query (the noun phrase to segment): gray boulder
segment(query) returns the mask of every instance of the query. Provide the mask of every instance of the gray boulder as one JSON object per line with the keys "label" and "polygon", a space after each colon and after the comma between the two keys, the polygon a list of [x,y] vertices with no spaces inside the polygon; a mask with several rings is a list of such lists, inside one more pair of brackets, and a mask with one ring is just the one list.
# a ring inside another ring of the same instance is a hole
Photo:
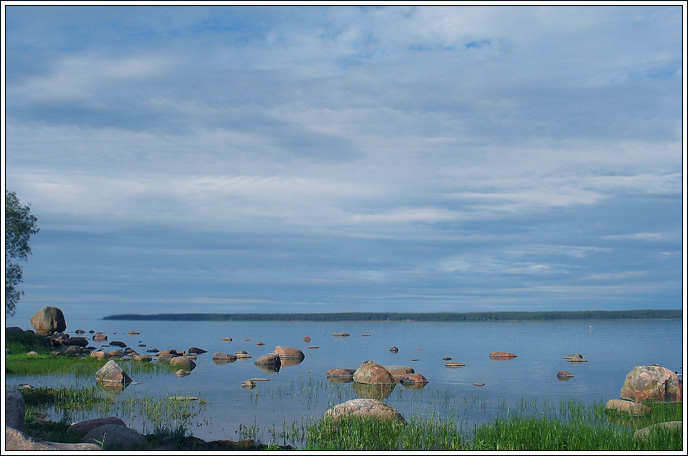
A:
{"label": "gray boulder", "polygon": [[259,365],[276,366],[280,366],[281,362],[280,357],[273,353],[269,353],[259,357],[255,360],[254,364]]}
{"label": "gray boulder", "polygon": [[616,412],[627,413],[635,417],[643,416],[650,413],[651,409],[647,406],[641,403],[632,401],[618,399],[614,399],[608,401],[605,405],[605,411],[610,412]]}
{"label": "gray boulder", "polygon": [[124,450],[147,449],[151,446],[144,436],[135,430],[119,424],[106,424],[95,428],[90,431],[84,436],[83,441],[87,443],[102,443],[103,450]]}
{"label": "gray boulder", "polygon": [[18,390],[11,388],[7,388],[5,394],[5,411],[6,425],[12,428],[20,431],[24,431],[25,409],[25,402],[22,394]]}
{"label": "gray boulder", "polygon": [[325,413],[324,418],[336,421],[343,416],[362,417],[389,420],[402,424],[406,422],[401,414],[393,408],[376,399],[355,399],[337,405],[330,409]]}
{"label": "gray boulder", "polygon": [[108,417],[92,419],[79,422],[73,424],[68,428],[68,432],[75,434],[82,438],[88,434],[92,430],[98,427],[108,424],[115,424],[119,425],[126,426],[125,422],[119,418],[114,416],[112,417]]}
{"label": "gray boulder", "polygon": [[126,387],[132,380],[114,360],[109,360],[101,369],[96,372],[96,382],[106,387]]}
{"label": "gray boulder", "polygon": [[87,443],[74,443],[70,444],[49,442],[34,438],[29,436],[23,432],[6,426],[5,435],[5,451],[39,451],[43,450],[54,451],[67,452],[67,454],[79,451],[96,450],[101,450],[100,445]]}
{"label": "gray boulder", "polygon": [[671,431],[675,429],[682,430],[683,426],[682,421],[671,421],[667,422],[663,422],[654,424],[644,428],[639,429],[633,433],[633,437],[636,439],[649,437],[651,434],[660,430]]}
{"label": "gray boulder", "polygon": [[64,316],[61,310],[55,307],[44,306],[44,307],[31,317],[30,322],[36,333],[45,335],[45,334],[53,332],[61,332],[66,330],[66,324]]}

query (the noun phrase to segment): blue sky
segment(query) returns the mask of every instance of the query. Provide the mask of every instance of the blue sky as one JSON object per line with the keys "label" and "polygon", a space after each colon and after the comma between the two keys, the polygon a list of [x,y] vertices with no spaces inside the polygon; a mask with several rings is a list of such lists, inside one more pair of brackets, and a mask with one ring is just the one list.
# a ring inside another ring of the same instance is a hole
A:
{"label": "blue sky", "polygon": [[5,3],[6,127],[3,153],[7,188],[32,207],[42,231],[32,239],[33,254],[24,267],[24,295],[10,324],[19,324],[45,304],[60,307],[66,314],[97,318],[117,313],[242,312],[604,310],[682,307],[683,282],[682,139],[683,28],[681,6],[353,6],[21,6]]}

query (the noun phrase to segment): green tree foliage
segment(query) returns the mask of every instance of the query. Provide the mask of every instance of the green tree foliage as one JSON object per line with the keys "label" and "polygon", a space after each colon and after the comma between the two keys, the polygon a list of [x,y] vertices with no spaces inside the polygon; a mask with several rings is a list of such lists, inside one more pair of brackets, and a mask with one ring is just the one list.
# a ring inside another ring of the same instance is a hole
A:
{"label": "green tree foliage", "polygon": [[30,237],[40,231],[36,224],[37,218],[31,214],[30,205],[22,206],[15,192],[5,191],[5,263],[6,269],[5,292],[6,315],[14,315],[18,301],[24,292],[17,287],[22,281],[23,268],[18,262],[27,261],[28,255],[32,253],[29,243]]}

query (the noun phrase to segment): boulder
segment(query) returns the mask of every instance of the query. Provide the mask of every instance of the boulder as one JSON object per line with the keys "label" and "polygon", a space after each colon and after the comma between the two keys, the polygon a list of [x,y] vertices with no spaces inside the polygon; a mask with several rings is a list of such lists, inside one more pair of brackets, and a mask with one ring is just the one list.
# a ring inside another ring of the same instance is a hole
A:
{"label": "boulder", "polygon": [[92,358],[99,359],[105,359],[107,356],[105,352],[101,351],[92,351],[90,355],[88,355]]}
{"label": "boulder", "polygon": [[301,350],[294,348],[282,346],[276,346],[272,353],[278,355],[280,359],[294,359],[303,360],[305,357],[304,353]]}
{"label": "boulder", "polygon": [[121,341],[111,341],[109,344],[113,346],[118,346],[123,348],[127,346],[127,345],[125,342]]}
{"label": "boulder", "polygon": [[93,335],[92,338],[93,341],[105,341],[107,340],[107,336],[103,334],[99,333]]}
{"label": "boulder", "polygon": [[120,358],[123,356],[124,356],[124,352],[121,350],[114,350],[107,353],[107,357],[111,357]]}
{"label": "boulder", "polygon": [[383,366],[392,376],[396,382],[400,382],[401,378],[409,374],[413,374],[415,372],[413,368],[405,366]]}
{"label": "boulder", "polygon": [[152,361],[152,357],[151,355],[143,354],[135,354],[131,357],[136,361],[141,362],[148,362]]}
{"label": "boulder", "polygon": [[353,378],[353,376],[356,371],[355,369],[335,368],[336,369],[331,369],[327,371],[327,378]]}
{"label": "boulder", "polygon": [[368,384],[392,384],[396,383],[391,373],[381,365],[371,361],[364,361],[355,372],[352,380],[357,383]]}
{"label": "boulder", "polygon": [[411,373],[405,375],[400,378],[400,382],[403,384],[426,384],[430,381],[422,375],[418,373]]}
{"label": "boulder", "polygon": [[465,364],[460,362],[454,361],[450,361],[446,363],[445,362],[445,367],[450,368],[455,368],[464,367],[465,365]]}
{"label": "boulder", "polygon": [[19,431],[24,431],[25,409],[25,402],[22,394],[17,390],[13,388],[7,388],[5,392],[5,412],[6,426],[8,426]]}
{"label": "boulder", "polygon": [[568,362],[573,363],[578,363],[587,362],[586,358],[585,360],[582,355],[577,353],[577,354],[568,355],[563,358]]}
{"label": "boulder", "polygon": [[221,341],[231,342],[233,339],[230,337],[226,337],[221,339],[223,340]]}
{"label": "boulder", "polygon": [[208,351],[197,347],[190,347],[188,351],[188,353],[193,354],[200,354],[205,353]]}
{"label": "boulder", "polygon": [[45,441],[35,438],[29,436],[23,432],[6,426],[5,435],[5,451],[17,451],[32,452],[44,450],[66,452],[67,454],[71,453],[75,453],[79,451],[94,450],[101,450],[101,445],[85,443],[57,443]]}
{"label": "boulder", "polygon": [[70,337],[62,341],[62,345],[75,346],[86,347],[88,344],[88,340],[84,337]]}
{"label": "boulder", "polygon": [[196,366],[195,362],[191,359],[181,356],[177,356],[172,358],[169,362],[170,366],[174,366],[189,371],[193,370]]}
{"label": "boulder", "polygon": [[104,386],[111,386],[126,387],[132,380],[114,360],[109,360],[101,369],[96,372],[96,382],[101,384]]}
{"label": "boulder", "polygon": [[169,350],[158,351],[157,353],[160,355],[177,355],[177,350],[175,349],[167,349]]}
{"label": "boulder", "polygon": [[336,332],[338,333],[333,333],[332,336],[339,337],[349,337],[350,335],[349,333],[345,332]]}
{"label": "boulder", "polygon": [[54,332],[61,332],[66,330],[66,324],[64,316],[61,310],[55,307],[45,306],[31,317],[30,322],[36,333],[43,334]]}
{"label": "boulder", "polygon": [[103,442],[102,448],[105,450],[123,450],[148,449],[150,445],[144,436],[137,431],[120,424],[105,424],[91,430],[84,436],[83,441],[87,443],[94,443]]}
{"label": "boulder", "polygon": [[652,401],[665,401],[678,402],[682,401],[682,382],[676,373],[657,364],[645,366],[637,366],[627,375],[620,394],[620,398],[639,402]]}
{"label": "boulder", "polygon": [[115,424],[123,426],[126,426],[125,422],[119,418],[114,416],[110,417],[91,419],[75,423],[74,423],[68,428],[68,432],[73,433],[77,435],[81,438],[85,436],[92,430],[98,427],[108,424]]}
{"label": "boulder", "polygon": [[394,346],[390,348],[389,351],[394,353],[398,353],[399,351],[398,347]]}
{"label": "boulder", "polygon": [[635,417],[643,416],[650,413],[651,409],[647,406],[641,403],[627,400],[613,399],[615,400],[609,400],[605,405],[605,411],[611,412],[611,411],[627,413]]}
{"label": "boulder", "polygon": [[491,352],[489,356],[491,359],[498,360],[506,360],[515,358],[517,355],[507,352]]}
{"label": "boulder", "polygon": [[330,419],[336,422],[342,417],[348,416],[366,418],[364,417],[387,420],[390,420],[400,424],[404,424],[405,420],[401,414],[393,408],[376,399],[353,399],[337,405],[327,411],[324,416],[325,419]]}
{"label": "boulder", "polygon": [[279,356],[273,353],[269,353],[264,355],[263,355],[258,358],[254,361],[254,364],[258,365],[277,366],[281,366],[281,361]]}
{"label": "boulder", "polygon": [[236,361],[237,357],[233,354],[217,352],[213,354],[212,358],[214,361],[217,360],[223,361],[232,362]]}
{"label": "boulder", "polygon": [[557,377],[559,380],[563,380],[565,381],[570,379],[574,377],[574,375],[567,371],[563,371],[563,370],[557,372]]}
{"label": "boulder", "polygon": [[658,430],[662,429],[670,431],[675,429],[679,430],[683,429],[683,421],[670,421],[668,422],[663,422],[654,424],[644,428],[639,429],[633,433],[633,437],[637,439],[640,438],[646,438],[650,436],[654,432]]}

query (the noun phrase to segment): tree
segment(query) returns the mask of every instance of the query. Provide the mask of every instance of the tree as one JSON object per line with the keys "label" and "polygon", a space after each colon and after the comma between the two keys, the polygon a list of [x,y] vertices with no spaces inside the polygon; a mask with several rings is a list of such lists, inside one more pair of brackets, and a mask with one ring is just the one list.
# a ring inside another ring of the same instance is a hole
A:
{"label": "tree", "polygon": [[39,228],[36,224],[37,218],[31,214],[30,205],[22,206],[15,192],[9,192],[5,190],[5,261],[6,269],[5,294],[6,314],[14,315],[18,301],[24,292],[18,289],[18,285],[22,282],[22,267],[18,262],[27,261],[28,255],[32,253],[29,242],[31,236],[39,232]]}

